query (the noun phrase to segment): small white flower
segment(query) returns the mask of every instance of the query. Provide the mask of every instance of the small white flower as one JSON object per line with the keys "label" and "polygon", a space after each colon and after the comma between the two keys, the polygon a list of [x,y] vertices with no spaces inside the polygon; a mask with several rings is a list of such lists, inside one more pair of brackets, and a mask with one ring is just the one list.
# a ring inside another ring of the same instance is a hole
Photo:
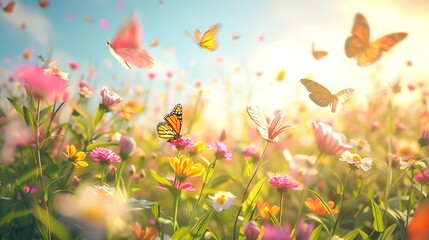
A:
{"label": "small white flower", "polygon": [[352,146],[357,148],[360,151],[370,152],[370,146],[368,142],[364,139],[351,139],[351,144]]}
{"label": "small white flower", "polygon": [[365,171],[367,171],[371,169],[372,163],[372,159],[367,157],[365,158],[361,158],[359,154],[355,154],[348,151],[345,151],[341,156],[339,160],[342,161],[344,161],[350,164],[355,166],[356,168],[360,168]]}
{"label": "small white flower", "polygon": [[208,202],[211,203],[214,209],[219,212],[227,209],[232,205],[236,197],[232,193],[228,192],[220,192],[218,193],[217,193],[213,196],[209,196],[210,199],[207,199]]}

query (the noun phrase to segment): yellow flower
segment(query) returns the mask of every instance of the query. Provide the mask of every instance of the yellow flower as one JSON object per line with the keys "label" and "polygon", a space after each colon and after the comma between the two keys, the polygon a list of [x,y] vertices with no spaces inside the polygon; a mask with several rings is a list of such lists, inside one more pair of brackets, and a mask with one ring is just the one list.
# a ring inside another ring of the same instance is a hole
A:
{"label": "yellow flower", "polygon": [[68,157],[69,161],[71,161],[74,166],[78,168],[79,167],[87,167],[88,165],[88,163],[84,161],[86,154],[82,151],[77,152],[77,151],[74,145],[67,145],[66,148],[65,156]]}
{"label": "yellow flower", "polygon": [[270,206],[268,202],[264,202],[260,201],[257,204],[258,210],[261,217],[265,219],[269,218],[269,213],[273,216],[274,216],[278,213],[280,209],[279,207],[275,205],[270,208]]}
{"label": "yellow flower", "polygon": [[201,141],[197,141],[194,145],[194,146],[188,149],[190,156],[194,156],[203,151],[207,151],[211,150],[205,143]]}
{"label": "yellow flower", "polygon": [[199,163],[194,164],[194,162],[189,158],[181,154],[180,158],[174,157],[169,157],[170,164],[174,170],[177,178],[179,178],[179,180],[183,180],[187,178],[188,177],[194,177],[202,175],[205,171],[205,170],[204,166]]}

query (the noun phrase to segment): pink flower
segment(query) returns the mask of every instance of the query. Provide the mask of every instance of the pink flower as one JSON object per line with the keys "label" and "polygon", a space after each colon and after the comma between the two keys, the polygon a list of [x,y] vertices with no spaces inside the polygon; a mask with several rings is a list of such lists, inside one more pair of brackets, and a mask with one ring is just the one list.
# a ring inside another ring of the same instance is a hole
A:
{"label": "pink flower", "polygon": [[67,86],[67,81],[61,78],[59,75],[51,73],[45,73],[43,68],[38,67],[34,66],[22,66],[16,73],[17,77],[21,82],[24,85],[34,94],[40,97],[45,97],[49,99],[60,97]]}
{"label": "pink flower", "polygon": [[105,164],[117,163],[121,162],[121,160],[119,156],[111,150],[112,149],[98,147],[90,152],[90,155],[93,159],[93,161],[98,163]]}
{"label": "pink flower", "polygon": [[181,138],[175,139],[174,139],[169,142],[170,146],[174,146],[179,150],[187,149],[193,147],[194,145],[193,140],[184,136],[179,137]]}
{"label": "pink flower", "polygon": [[271,176],[268,180],[268,181],[271,185],[279,190],[284,191],[288,189],[298,190],[302,190],[302,188],[298,182],[287,176],[282,174],[277,174],[273,176]]}
{"label": "pink flower", "polygon": [[251,119],[255,122],[257,126],[257,130],[261,137],[271,142],[278,143],[279,139],[278,135],[287,130],[291,129],[296,128],[295,126],[290,124],[282,126],[284,119],[285,115],[283,111],[278,111],[275,117],[271,122],[271,119],[265,116],[259,108],[258,106],[250,106],[246,108]]}
{"label": "pink flower", "polygon": [[246,223],[243,228],[243,231],[246,238],[246,240],[254,240],[258,239],[260,233],[260,229],[256,222],[254,221],[250,221]]}
{"label": "pink flower", "polygon": [[77,63],[75,62],[69,62],[69,67],[73,70],[77,70],[79,67]]}
{"label": "pink flower", "polygon": [[415,177],[415,180],[422,183],[429,183],[429,170],[427,169],[426,168],[423,172],[419,172]]}
{"label": "pink flower", "polygon": [[32,187],[24,186],[22,189],[24,193],[31,194],[32,194],[38,191],[38,188],[34,186]]}
{"label": "pink flower", "polygon": [[217,141],[216,141],[214,145],[209,145],[209,146],[212,150],[216,150],[215,155],[216,158],[219,159],[226,159],[224,160],[230,161],[232,160],[232,156],[231,152],[227,149],[227,147],[223,142]]}
{"label": "pink flower", "polygon": [[321,152],[325,154],[332,155],[339,155],[348,149],[352,148],[352,146],[345,143],[346,139],[344,135],[340,133],[334,132],[331,126],[323,122],[317,121],[313,121],[312,126],[318,147]]}
{"label": "pink flower", "polygon": [[79,95],[83,97],[88,98],[92,96],[93,94],[93,90],[91,86],[86,82],[83,80],[79,80]]}
{"label": "pink flower", "polygon": [[171,71],[167,71],[166,74],[168,78],[172,78],[173,76],[173,72]]}
{"label": "pink flower", "polygon": [[311,185],[318,181],[317,174],[318,176],[318,172],[314,165],[316,158],[314,157],[300,154],[292,155],[289,150],[285,149],[283,152],[283,155],[288,164],[288,172],[289,176],[307,185]]}
{"label": "pink flower", "polygon": [[102,104],[109,109],[113,107],[122,101],[122,98],[116,93],[112,91],[111,92],[107,86],[103,86],[102,90],[101,91],[102,100]]}
{"label": "pink flower", "polygon": [[242,151],[242,154],[247,158],[251,158],[257,160],[259,160],[261,156],[261,149],[253,145],[250,145]]}
{"label": "pink flower", "polygon": [[278,226],[274,226],[267,224],[266,224],[262,227],[264,227],[264,234],[263,239],[278,240],[289,240],[291,239],[290,235],[291,233],[291,229],[289,225],[287,225],[283,227]]}
{"label": "pink flower", "polygon": [[156,78],[156,73],[152,72],[149,72],[147,76],[148,76],[148,78],[152,80],[152,79]]}
{"label": "pink flower", "polygon": [[[186,191],[195,191],[195,188],[193,188],[191,183],[187,182],[189,183],[183,183],[180,185],[180,189]],[[177,182],[174,184],[174,178],[172,177],[167,177],[168,180],[174,185],[175,185],[176,188],[176,190],[179,186],[179,181],[175,181]],[[163,185],[161,184],[156,187],[163,189],[168,189]]]}

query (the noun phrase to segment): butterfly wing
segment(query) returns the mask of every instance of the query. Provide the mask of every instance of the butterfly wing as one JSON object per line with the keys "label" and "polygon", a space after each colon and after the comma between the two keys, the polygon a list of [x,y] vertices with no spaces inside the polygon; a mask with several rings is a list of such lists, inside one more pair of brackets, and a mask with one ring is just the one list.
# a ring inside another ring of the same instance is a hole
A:
{"label": "butterfly wing", "polygon": [[329,90],[320,84],[314,81],[307,79],[301,79],[301,82],[306,88],[310,93],[309,97],[313,102],[322,107],[325,107],[333,103],[334,96]]}
{"label": "butterfly wing", "polygon": [[353,94],[354,90],[355,89],[349,88],[342,90],[336,94],[334,96],[331,109],[331,112],[334,113],[340,110],[344,102]]}
{"label": "butterfly wing", "polygon": [[146,50],[140,48],[140,36],[141,28],[139,19],[136,17],[132,17],[123,25],[116,35],[114,39],[110,44],[108,41],[108,48],[110,53],[127,69],[131,69],[130,64],[131,64],[139,68],[149,68],[153,66],[153,59]]}
{"label": "butterfly wing", "polygon": [[169,141],[175,139],[177,139],[182,136],[180,135],[182,124],[182,106],[181,104],[177,104],[173,109],[171,113],[167,114],[164,118],[165,122],[162,122],[158,124],[157,129],[158,134],[160,138],[166,139]]}
{"label": "butterfly wing", "polygon": [[220,26],[218,25],[213,25],[210,29],[203,34],[200,41],[199,40],[199,45],[200,47],[209,51],[214,51],[217,49],[218,45],[216,38],[217,36],[217,32]]}
{"label": "butterfly wing", "polygon": [[159,42],[158,38],[154,38],[152,42],[149,46],[152,47],[156,47],[159,43]]}
{"label": "butterfly wing", "polygon": [[329,53],[326,51],[316,51],[314,45],[314,41],[312,44],[312,54],[315,59],[318,60],[326,56]]}
{"label": "butterfly wing", "polygon": [[353,35],[346,39],[345,48],[346,56],[349,58],[354,58],[364,54],[369,44],[369,39],[370,31],[369,26],[365,18],[362,14],[358,13],[355,15],[354,24],[351,32],[352,34]]}
{"label": "butterfly wing", "polygon": [[408,34],[403,32],[399,32],[397,33],[393,33],[385,36],[379,39],[372,43],[374,45],[382,50],[387,52],[388,51],[395,45],[404,39],[408,36]]}
{"label": "butterfly wing", "polygon": [[91,24],[93,23],[93,20],[87,16],[83,16],[84,21]]}
{"label": "butterfly wing", "polygon": [[267,120],[266,116],[262,112],[258,106],[248,106],[247,109],[248,114],[258,127],[257,126],[257,130],[261,136],[262,137],[266,139],[268,139],[268,127]]}

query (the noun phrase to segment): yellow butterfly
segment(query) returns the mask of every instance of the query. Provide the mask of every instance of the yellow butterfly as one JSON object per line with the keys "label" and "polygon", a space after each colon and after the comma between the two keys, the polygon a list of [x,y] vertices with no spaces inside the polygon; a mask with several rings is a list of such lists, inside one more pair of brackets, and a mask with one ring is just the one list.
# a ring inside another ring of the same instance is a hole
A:
{"label": "yellow butterfly", "polygon": [[310,93],[309,97],[313,102],[322,107],[331,106],[331,112],[334,113],[341,108],[342,105],[349,97],[355,90],[351,88],[344,89],[337,93],[333,94],[326,88],[320,84],[314,81],[307,79],[301,79],[301,82],[306,88]]}
{"label": "yellow butterfly", "polygon": [[157,125],[157,129],[158,135],[160,138],[167,139],[168,142],[172,141],[170,140],[175,140],[181,137],[180,132],[181,132],[182,124],[182,106],[181,104],[177,104],[170,113],[165,116],[164,118],[165,122],[161,122]]}
{"label": "yellow butterfly", "polygon": [[315,59],[318,60],[326,56],[329,53],[326,51],[322,51],[320,50],[316,51],[315,48],[314,41],[312,44],[312,54]]}
{"label": "yellow butterfly", "polygon": [[194,32],[193,38],[201,48],[205,49],[212,52],[216,50],[218,46],[218,44],[216,39],[218,30],[220,27],[219,23],[218,25],[214,25],[201,36],[201,33],[197,28]]}
{"label": "yellow butterfly", "polygon": [[351,32],[352,36],[348,37],[345,44],[345,50],[347,58],[356,58],[358,66],[368,66],[374,63],[381,58],[383,51],[387,52],[395,45],[399,42],[406,38],[408,34],[404,32],[399,32],[386,35],[380,38],[373,42],[369,42],[370,30],[368,24],[365,18],[361,13],[357,13],[354,20],[354,24]]}

